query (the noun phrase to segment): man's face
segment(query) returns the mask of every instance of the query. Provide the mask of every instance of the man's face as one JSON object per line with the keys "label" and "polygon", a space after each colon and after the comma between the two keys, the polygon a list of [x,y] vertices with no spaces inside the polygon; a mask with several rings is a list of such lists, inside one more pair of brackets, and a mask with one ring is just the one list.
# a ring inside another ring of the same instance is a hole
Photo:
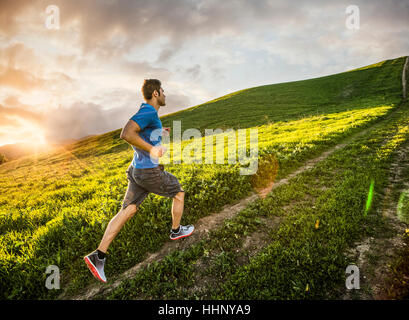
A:
{"label": "man's face", "polygon": [[161,88],[160,87],[160,92],[158,97],[157,98],[158,101],[160,106],[166,106],[166,102],[165,101],[166,97],[164,93],[164,90]]}

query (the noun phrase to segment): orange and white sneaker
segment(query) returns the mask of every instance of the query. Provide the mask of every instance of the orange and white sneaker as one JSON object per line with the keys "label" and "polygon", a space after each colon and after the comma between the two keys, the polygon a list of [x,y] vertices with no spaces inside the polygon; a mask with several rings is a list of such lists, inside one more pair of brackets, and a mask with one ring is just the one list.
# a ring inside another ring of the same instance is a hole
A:
{"label": "orange and white sneaker", "polygon": [[104,267],[106,259],[106,258],[102,259],[99,259],[97,251],[95,251],[84,257],[84,260],[92,274],[94,275],[94,277],[103,282],[106,283],[107,281],[104,271]]}
{"label": "orange and white sneaker", "polygon": [[193,225],[188,225],[184,226],[180,225],[179,227],[179,231],[177,232],[173,232],[175,231],[171,230],[170,238],[171,240],[175,240],[186,237],[190,236],[194,231],[195,229]]}

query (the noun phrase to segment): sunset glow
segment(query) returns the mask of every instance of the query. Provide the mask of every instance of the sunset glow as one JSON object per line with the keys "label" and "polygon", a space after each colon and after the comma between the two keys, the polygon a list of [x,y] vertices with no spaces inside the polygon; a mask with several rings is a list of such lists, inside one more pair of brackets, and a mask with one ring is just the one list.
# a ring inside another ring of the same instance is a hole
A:
{"label": "sunset glow", "polygon": [[[159,110],[160,116],[211,100],[236,91],[256,86],[324,76],[407,54],[409,44],[407,36],[402,30],[409,28],[404,1],[398,1],[396,5],[384,7],[379,12],[380,2],[359,0],[355,3],[362,8],[360,30],[356,32],[345,28],[345,8],[351,3],[347,1],[327,2],[318,1],[298,3],[296,7],[289,1],[248,1],[226,2],[223,6],[217,1],[129,1],[78,1],[56,0],[51,3],[58,9],[59,19],[51,19],[46,9],[49,3],[41,0],[0,1],[0,10],[3,14],[0,24],[0,146],[8,143],[27,142],[42,145],[120,129],[143,101],[140,89],[144,78],[156,78],[161,80],[167,93],[167,105]],[[48,24],[58,20],[58,27]]]}
{"label": "sunset glow", "polygon": [[44,147],[48,144],[44,136],[43,132],[42,132],[38,130],[34,132],[33,137],[31,141],[27,141],[27,142],[32,144],[33,146]]}

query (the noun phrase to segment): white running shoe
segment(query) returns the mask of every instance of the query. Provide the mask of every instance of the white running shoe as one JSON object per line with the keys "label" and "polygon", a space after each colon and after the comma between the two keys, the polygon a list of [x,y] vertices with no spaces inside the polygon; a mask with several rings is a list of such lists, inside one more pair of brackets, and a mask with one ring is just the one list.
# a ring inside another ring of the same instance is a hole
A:
{"label": "white running shoe", "polygon": [[94,275],[94,277],[101,281],[105,283],[107,282],[104,271],[104,267],[106,259],[107,258],[101,259],[99,259],[97,251],[95,251],[84,257],[84,260],[92,274]]}
{"label": "white running shoe", "polygon": [[177,231],[176,233],[171,230],[170,238],[171,240],[175,240],[186,237],[190,236],[194,231],[195,229],[193,225],[188,225],[184,226],[180,225],[178,233]]}

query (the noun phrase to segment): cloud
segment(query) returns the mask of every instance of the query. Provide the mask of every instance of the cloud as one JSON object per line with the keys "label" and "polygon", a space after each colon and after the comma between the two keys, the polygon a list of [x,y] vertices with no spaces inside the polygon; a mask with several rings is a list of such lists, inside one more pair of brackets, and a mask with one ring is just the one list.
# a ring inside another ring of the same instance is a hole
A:
{"label": "cloud", "polygon": [[44,85],[44,80],[36,77],[29,72],[13,68],[8,68],[2,73],[0,73],[0,85],[4,86],[13,87],[22,90],[29,90],[40,87]]}
{"label": "cloud", "polygon": [[[119,107],[108,109],[108,110],[99,105],[92,103],[85,103],[81,101],[76,102],[69,106],[57,108],[37,116],[42,118],[42,127],[46,134],[47,141],[56,142],[72,138],[77,139],[92,134],[98,134],[117,129],[122,128],[131,117],[139,109],[140,103],[136,103],[135,99],[130,103],[125,103]],[[183,107],[185,108],[189,106],[189,97],[177,94],[168,94],[166,99],[167,103],[170,107],[165,106],[161,108],[159,114],[162,115],[174,112]]]}
{"label": "cloud", "polygon": [[191,99],[189,96],[182,93],[174,93],[176,94],[171,93],[171,94],[167,93],[166,96],[166,106],[160,108],[159,110],[159,114],[160,116],[171,113],[175,112],[188,107],[191,106]]}
{"label": "cloud", "polygon": [[20,42],[12,42],[7,46],[0,49],[0,85],[9,87],[24,91],[29,91],[35,89],[43,89],[46,87],[51,90],[57,86],[61,86],[65,87],[74,83],[74,79],[60,71],[56,71],[52,69],[48,69],[44,61],[35,54],[33,49]]}
{"label": "cloud", "polygon": [[156,63],[162,63],[167,62],[181,49],[182,45],[179,40],[177,43],[168,44],[167,46],[163,47],[156,60]]}
{"label": "cloud", "polygon": [[33,137],[33,132],[29,131],[35,126],[41,127],[44,118],[42,114],[35,111],[31,111],[29,106],[21,104],[16,97],[12,96],[7,98],[5,102],[7,106],[0,104],[0,143],[10,143],[13,141],[20,141],[27,140],[27,137]]}
{"label": "cloud", "polygon": [[[200,1],[183,0],[177,1],[147,0],[126,0],[110,1],[54,0],[53,4],[59,6],[61,18],[61,28],[74,28],[79,36],[78,40],[84,53],[99,51],[107,53],[125,53],[136,46],[142,46],[160,37],[164,37],[168,39],[158,56],[158,60],[167,61],[181,49],[186,41],[193,38],[224,34],[238,35],[246,31],[249,25],[261,25],[287,23],[300,22],[302,15],[296,7],[283,1],[279,2],[261,1],[218,1],[214,0]],[[44,11],[49,2],[38,0],[36,1],[12,1],[19,4],[9,4],[3,3],[1,8],[4,16],[7,16],[7,24],[0,25],[0,29],[5,33],[26,28],[29,22],[35,19],[25,14],[37,11],[45,18]],[[284,13],[291,12],[293,17],[286,20]],[[25,24],[20,23],[24,16]],[[48,32],[44,26],[43,33]]]}
{"label": "cloud", "polygon": [[46,132],[46,137],[48,141],[60,141],[71,138],[79,138],[91,134],[99,134],[108,131],[107,118],[100,106],[92,103],[84,103],[80,101],[68,107],[60,107],[54,110],[50,110],[46,119],[45,119],[43,127]]}
{"label": "cloud", "polygon": [[19,103],[17,103],[9,107],[0,104],[0,119],[1,123],[5,124],[9,123],[10,125],[10,120],[14,122],[15,123],[15,118],[20,118],[29,120],[33,122],[40,123],[42,122],[43,117],[40,113],[33,111],[27,110],[31,107],[23,105]]}
{"label": "cloud", "polygon": [[[61,29],[75,27],[84,52],[99,50],[108,52],[124,53],[137,46],[142,46],[151,42],[160,37],[169,39],[157,57],[167,60],[183,47],[184,43],[190,39],[227,34],[238,36],[250,32],[264,30],[274,33],[279,29],[288,30],[313,26],[326,29],[332,25],[326,22],[338,15],[343,18],[340,22],[344,26],[345,9],[350,3],[346,1],[331,3],[324,1],[299,1],[295,3],[286,1],[270,1],[266,0],[250,1],[242,0],[221,2],[217,0],[196,1],[188,0],[171,1],[153,0],[126,0],[108,1],[56,0],[52,3],[60,8],[61,20]],[[361,25],[371,25],[375,22],[382,29],[407,28],[409,7],[407,1],[369,1],[357,0],[356,4],[361,8]],[[26,23],[31,19],[37,21],[37,19],[26,15],[36,11],[44,17],[46,8],[49,2],[44,0],[28,1],[0,1],[0,11],[3,18],[0,28],[4,31],[21,30],[27,26],[21,23],[23,16]]]}
{"label": "cloud", "polygon": [[[90,134],[97,134],[119,128],[111,125],[118,123],[115,120],[115,113],[105,112],[101,106],[91,103],[77,102],[67,107],[59,107],[55,109],[49,109],[46,111],[40,111],[30,110],[30,106],[23,105],[14,97],[9,97],[6,101],[9,106],[0,105],[0,125],[9,127],[14,126],[14,130],[9,134],[14,136],[18,133],[21,141],[21,131],[28,132],[27,123],[34,124],[35,127],[41,128],[49,142],[57,142],[72,138],[80,138]],[[23,138],[31,138],[29,134]]]}
{"label": "cloud", "polygon": [[[371,1],[357,0],[361,15],[361,28],[354,41],[340,36],[345,30],[346,8],[350,2],[306,1],[302,0],[297,2],[260,0],[256,1],[218,1],[214,0],[198,1],[187,0],[173,1],[151,0],[84,1],[78,0],[57,0],[52,2],[60,8],[61,20],[61,32],[73,29],[71,40],[82,49],[82,55],[95,55],[98,61],[121,61],[136,48],[144,47],[160,39],[164,40],[153,53],[156,57],[148,57],[156,64],[166,65],[182,51],[190,49],[189,43],[198,39],[208,44],[208,56],[212,55],[211,42],[213,38],[224,37],[226,48],[232,42],[247,38],[256,43],[256,47],[266,46],[268,50],[290,64],[306,65],[311,64],[315,67],[322,61],[330,59],[329,54],[336,54],[338,46],[351,46],[351,53],[344,50],[344,54],[361,55],[371,47],[374,58],[402,52],[408,48],[408,38],[402,30],[409,28],[409,6],[407,1]],[[1,8],[13,30],[26,27],[20,21],[36,20],[26,16],[36,10],[44,15],[44,9],[50,3],[46,1],[16,1],[9,4],[2,3]],[[323,37],[332,38],[338,41],[332,48],[328,48],[324,42],[320,41]],[[259,38],[260,36],[273,37],[275,41]],[[147,64],[146,59],[134,63]],[[153,73],[159,71],[154,68],[147,69]],[[137,72],[141,74],[146,71],[141,68]],[[43,27],[44,35],[48,35],[47,30]],[[202,56],[202,51],[195,54]]]}
{"label": "cloud", "polygon": [[[260,0],[255,1],[239,0],[182,0],[174,1],[152,0],[54,0],[0,1],[0,97],[3,101],[0,110],[0,125],[8,124],[17,126],[20,120],[40,123],[53,139],[79,138],[85,135],[99,133],[120,128],[142,101],[140,89],[144,78],[158,78],[164,84],[167,96],[167,106],[160,110],[161,116],[226,93],[259,84],[294,80],[343,71],[350,66],[358,67],[381,60],[409,54],[409,38],[406,31],[409,27],[409,2],[403,1],[357,0],[361,15],[361,29],[353,33],[345,28],[345,9],[350,3],[345,0],[335,2],[302,0],[297,2]],[[60,7],[60,31],[48,31],[44,25],[45,9],[50,3]]]}
{"label": "cloud", "polygon": [[[250,29],[255,34],[244,33],[234,41],[228,41],[230,45],[243,51],[250,50],[267,56],[267,63],[276,63],[280,69],[287,70],[294,66],[299,67],[300,72],[295,80],[310,77],[313,73],[315,76],[344,71],[349,65],[361,66],[382,60],[398,57],[409,53],[409,39],[403,30],[409,29],[409,3],[404,1],[365,1],[359,0],[354,3],[360,8],[360,29],[354,31],[346,29],[345,22],[347,16],[345,10],[351,3],[347,1],[327,2],[296,1],[298,10],[295,16],[289,8],[284,9],[281,23],[274,23],[270,29],[263,29],[256,27]],[[301,70],[306,75],[303,78]],[[298,22],[294,18],[301,18]]]}
{"label": "cloud", "polygon": [[0,105],[0,126],[3,127],[9,127],[13,128],[19,126],[20,124],[17,119],[16,119],[12,117],[8,117],[3,114],[5,114],[2,109],[4,107]]}
{"label": "cloud", "polygon": [[130,75],[140,76],[143,75],[143,78],[157,78],[163,81],[167,81],[171,76],[171,72],[165,68],[152,66],[149,62],[144,61],[138,62],[127,61],[123,61],[119,63],[121,69],[125,72]]}
{"label": "cloud", "polygon": [[[16,97],[10,97],[5,101],[9,106],[0,105],[0,124],[4,130],[8,126],[9,141],[12,136],[18,140],[30,140],[30,130],[33,130],[33,126],[42,130],[48,142],[57,142],[72,138],[80,138],[90,134],[97,134],[118,128],[110,128],[110,124],[115,122],[109,117],[115,115],[106,112],[98,105],[90,103],[77,102],[67,107],[61,107],[44,111],[38,111],[30,110],[30,106],[22,105]],[[9,129],[14,127],[14,131]],[[28,122],[31,125],[27,126]],[[24,132],[25,136],[21,133]]]}
{"label": "cloud", "polygon": [[195,65],[186,69],[186,73],[194,80],[198,78],[200,74],[201,70],[201,66],[199,64],[195,64]]}
{"label": "cloud", "polygon": [[16,18],[26,13],[26,11],[30,5],[30,0],[18,0],[14,1],[0,1],[0,32],[4,32],[2,33],[9,35],[15,34],[19,28]]}
{"label": "cloud", "polygon": [[40,87],[44,85],[44,80],[27,70],[39,70],[31,65],[35,64],[36,59],[33,51],[20,42],[15,42],[0,50],[0,85],[15,88],[22,90],[29,90]]}

